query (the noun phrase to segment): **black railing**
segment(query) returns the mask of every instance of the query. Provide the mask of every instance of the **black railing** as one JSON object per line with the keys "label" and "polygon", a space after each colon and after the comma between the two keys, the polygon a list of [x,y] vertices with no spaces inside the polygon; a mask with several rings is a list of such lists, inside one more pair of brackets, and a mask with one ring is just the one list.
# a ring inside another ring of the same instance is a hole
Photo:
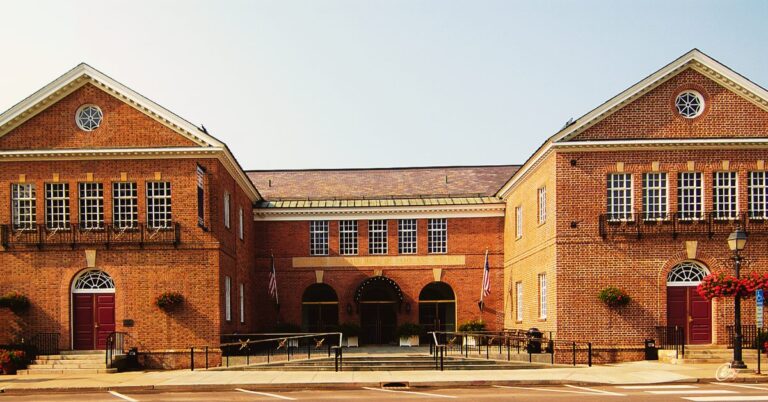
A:
{"label": "black railing", "polygon": [[29,338],[28,344],[32,349],[33,353],[37,356],[42,355],[56,355],[59,351],[59,343],[60,333],[39,333]]}
{"label": "black railing", "polygon": [[[230,364],[237,365],[249,365],[253,362],[268,363],[276,361],[289,361],[302,358],[311,359],[312,354],[334,356],[336,371],[342,371],[342,334],[338,332],[325,332],[323,333],[271,333],[222,335],[222,342],[219,346],[221,351],[222,365],[230,368]],[[195,349],[200,350],[199,346],[190,350],[190,369],[195,370],[194,360]],[[204,347],[206,352],[206,368],[208,367],[207,354],[208,347]]]}
{"label": "black railing", "polygon": [[[745,348],[758,348],[763,345],[759,345],[758,329],[756,325],[746,325],[742,324],[742,346]],[[733,348],[734,332],[734,325],[727,325],[726,327],[728,348]]]}
{"label": "black railing", "polygon": [[106,339],[105,356],[105,361],[107,368],[111,367],[113,363],[116,356],[121,356],[125,354],[125,339],[127,334],[123,332],[113,332],[108,335]]}
{"label": "black railing", "polygon": [[605,239],[612,238],[635,238],[640,239],[645,236],[670,235],[673,239],[680,235],[705,234],[711,238],[717,234],[727,234],[733,231],[735,227],[740,225],[748,234],[768,234],[768,220],[764,217],[752,216],[748,213],[732,215],[725,215],[719,212],[711,212],[707,214],[678,213],[669,215],[665,214],[655,214],[651,215],[637,214],[629,217],[612,214],[604,214],[599,216],[599,235]]}
{"label": "black railing", "polygon": [[659,326],[655,327],[657,339],[656,346],[658,349],[671,350],[675,350],[676,358],[684,358],[685,354],[685,332],[683,327],[677,326]]}
{"label": "black railing", "polygon": [[174,223],[168,228],[155,228],[142,224],[132,227],[122,227],[111,224],[107,224],[94,228],[85,228],[75,223],[64,228],[48,228],[44,226],[35,226],[29,229],[19,230],[15,229],[10,225],[0,225],[0,239],[4,248],[25,247],[67,246],[73,248],[78,245],[104,245],[108,247],[114,245],[171,245],[178,246],[181,240],[181,228],[179,223]]}

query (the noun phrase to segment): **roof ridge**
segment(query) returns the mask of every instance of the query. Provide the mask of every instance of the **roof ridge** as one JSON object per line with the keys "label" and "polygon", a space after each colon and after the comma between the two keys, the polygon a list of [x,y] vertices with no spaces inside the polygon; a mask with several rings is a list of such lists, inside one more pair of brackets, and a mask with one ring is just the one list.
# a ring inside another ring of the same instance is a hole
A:
{"label": "roof ridge", "polygon": [[377,170],[381,171],[402,170],[417,170],[440,169],[461,169],[484,168],[489,168],[506,167],[513,168],[522,166],[522,164],[495,164],[493,165],[456,165],[434,166],[416,166],[408,167],[406,166],[398,167],[346,168],[317,168],[295,169],[253,169],[245,170],[246,173],[288,172],[332,172],[355,171],[360,171]]}

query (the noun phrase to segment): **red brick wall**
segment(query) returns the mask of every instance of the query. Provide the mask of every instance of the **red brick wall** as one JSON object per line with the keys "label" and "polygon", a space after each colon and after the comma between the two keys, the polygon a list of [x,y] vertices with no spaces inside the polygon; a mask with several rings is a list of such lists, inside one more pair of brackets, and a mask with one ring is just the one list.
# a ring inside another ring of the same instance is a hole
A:
{"label": "red brick wall", "polygon": [[[16,128],[11,132],[0,138],[0,149],[6,150],[19,149],[124,148],[136,147],[197,146],[193,142],[180,135],[129,105],[90,84],[86,84]],[[76,124],[75,116],[78,109],[85,104],[95,104],[102,110],[104,117],[99,128],[91,132],[82,131]]]}

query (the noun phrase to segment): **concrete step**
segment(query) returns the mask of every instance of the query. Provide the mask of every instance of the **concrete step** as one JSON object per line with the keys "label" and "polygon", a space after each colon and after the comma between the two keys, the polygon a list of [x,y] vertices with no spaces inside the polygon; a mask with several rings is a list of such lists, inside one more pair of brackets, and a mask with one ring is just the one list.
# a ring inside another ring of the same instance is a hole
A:
{"label": "concrete step", "polygon": [[116,373],[117,369],[113,368],[105,369],[71,368],[69,369],[58,369],[47,368],[43,369],[32,369],[20,370],[16,373],[22,375],[36,375],[59,374],[93,374],[112,373]]}
{"label": "concrete step", "polygon": [[67,369],[76,368],[99,369],[107,369],[106,364],[102,362],[103,363],[76,363],[54,364],[45,364],[35,363],[28,366],[29,369]]}
{"label": "concrete step", "polygon": [[106,354],[107,353],[103,350],[74,350],[68,351],[64,350],[66,351],[59,351],[60,355],[102,355],[102,356]]}
{"label": "concrete step", "polygon": [[86,354],[69,354],[67,355],[43,355],[37,356],[37,359],[42,360],[78,360],[105,361],[106,355]]}

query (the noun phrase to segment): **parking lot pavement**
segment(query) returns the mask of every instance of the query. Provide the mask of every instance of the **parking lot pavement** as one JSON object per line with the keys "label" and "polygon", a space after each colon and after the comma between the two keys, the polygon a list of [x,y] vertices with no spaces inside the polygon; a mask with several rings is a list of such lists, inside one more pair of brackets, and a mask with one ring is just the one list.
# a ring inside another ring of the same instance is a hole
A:
{"label": "parking lot pavement", "polygon": [[0,402],[9,401],[74,401],[143,402],[166,401],[371,401],[399,401],[404,400],[425,401],[552,401],[571,401],[577,399],[581,402],[602,401],[613,399],[635,401],[684,401],[699,402],[730,401],[768,401],[768,384],[726,383],[699,383],[695,384],[678,384],[611,386],[580,386],[570,385],[548,386],[484,386],[453,388],[395,388],[387,389],[368,387],[346,390],[289,390],[279,391],[237,388],[231,390],[211,392],[159,392],[153,393],[104,391],[84,393],[9,395],[0,396]]}

